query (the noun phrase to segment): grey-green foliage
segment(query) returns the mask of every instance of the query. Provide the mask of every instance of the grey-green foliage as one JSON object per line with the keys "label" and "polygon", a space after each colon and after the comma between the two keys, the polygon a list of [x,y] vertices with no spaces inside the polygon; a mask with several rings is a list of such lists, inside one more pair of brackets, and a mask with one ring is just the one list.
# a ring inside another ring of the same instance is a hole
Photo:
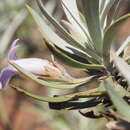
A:
{"label": "grey-green foliage", "polygon": [[[124,57],[123,53],[129,42],[129,36],[117,52],[112,50],[111,47],[115,43],[115,39],[117,35],[119,27],[130,17],[130,13],[120,17],[119,13],[121,5],[121,3],[126,1],[120,0],[119,1],[113,0],[81,0],[83,8],[83,12],[80,12],[77,7],[76,0],[61,0],[61,4],[67,19],[63,21],[65,28],[50,14],[49,14],[41,0],[36,0],[41,11],[42,15],[41,17],[35,10],[28,6],[27,7],[29,11],[36,23],[39,27],[42,34],[44,40],[47,46],[54,56],[58,58],[67,64],[86,72],[89,76],[84,81],[77,79],[80,82],[74,83],[69,80],[65,82],[61,81],[56,81],[39,79],[34,75],[21,68],[13,62],[10,63],[23,74],[28,77],[28,78],[48,87],[60,89],[69,89],[78,88],[78,92],[62,96],[47,98],[40,97],[20,88],[18,88],[19,91],[37,100],[49,102],[50,108],[55,109],[67,109],[69,110],[86,108],[89,111],[85,113],[79,112],[86,117],[93,118],[97,118],[106,117],[110,119],[113,118],[118,121],[118,113],[124,119],[130,121],[129,108],[129,95],[125,95],[129,93],[129,84],[130,82],[129,73],[130,68],[127,62],[129,61],[129,57]],[[98,85],[96,89],[81,92],[80,88],[93,81],[91,75],[94,81],[97,81]],[[108,15],[113,5],[116,7],[114,9],[111,22],[108,18]],[[55,29],[60,33],[60,36],[46,23],[45,18],[50,22]],[[122,92],[123,87],[123,94],[118,94],[118,92]],[[84,101],[79,100],[84,98]],[[83,105],[78,105],[81,103]]]}

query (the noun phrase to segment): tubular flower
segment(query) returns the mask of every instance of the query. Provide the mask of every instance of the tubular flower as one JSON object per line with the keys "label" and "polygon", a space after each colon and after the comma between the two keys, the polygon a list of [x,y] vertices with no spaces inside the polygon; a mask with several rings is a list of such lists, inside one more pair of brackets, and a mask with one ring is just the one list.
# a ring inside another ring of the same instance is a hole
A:
{"label": "tubular flower", "polygon": [[[8,54],[8,60],[11,62],[13,62],[18,65],[22,68],[36,75],[41,76],[45,76],[56,79],[62,78],[63,73],[60,68],[57,68],[61,66],[60,65],[52,63],[47,60],[38,58],[23,58],[21,59],[16,56],[16,52],[19,46],[18,44],[17,46],[17,42],[18,40],[19,39],[15,40],[11,46],[10,50]],[[2,89],[6,87],[11,79],[14,75],[18,75],[19,73],[12,65],[8,64],[8,66],[1,71],[0,76],[0,89]]]}

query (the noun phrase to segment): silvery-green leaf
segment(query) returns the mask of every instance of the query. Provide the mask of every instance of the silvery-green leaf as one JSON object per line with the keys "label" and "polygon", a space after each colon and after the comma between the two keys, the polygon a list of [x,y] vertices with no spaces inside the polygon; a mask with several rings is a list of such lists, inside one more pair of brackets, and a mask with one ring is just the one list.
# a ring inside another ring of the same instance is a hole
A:
{"label": "silvery-green leaf", "polygon": [[103,41],[103,56],[104,64],[107,66],[109,66],[110,60],[110,52],[111,46],[113,42],[117,32],[118,28],[124,21],[130,17],[130,14],[127,14],[121,17],[108,27],[105,33]]}
{"label": "silvery-green leaf", "polygon": [[91,53],[90,55],[94,56],[95,60],[99,61],[101,64],[101,60],[100,57],[98,57],[94,51],[93,49],[93,51],[89,49],[85,48],[87,49],[83,49],[83,51],[82,51],[79,49],[71,45],[66,42],[61,38],[53,31],[52,30],[39,15],[34,11],[31,7],[27,6],[34,19],[39,26],[42,34],[45,40],[46,38],[46,40],[51,42],[63,50],[69,52],[69,53],[73,53],[74,52],[71,50],[76,50],[85,54],[86,54],[87,57],[89,53]]}
{"label": "silvery-green leaf", "polygon": [[79,13],[77,6],[76,0],[70,0],[72,1],[66,0],[62,0],[62,4],[63,8],[68,20],[70,23],[75,25],[80,26],[83,32],[85,31],[85,29],[82,22],[81,21]]}
{"label": "silvery-green leaf", "polygon": [[48,48],[50,48],[51,52],[57,57],[65,63],[71,66],[83,69],[100,69],[98,70],[103,69],[103,66],[102,65],[94,64],[86,64],[82,62],[80,62],[69,56],[64,53],[63,53],[59,50],[55,48],[48,44]]}
{"label": "silvery-green leaf", "polygon": [[97,97],[102,95],[106,93],[106,91],[103,87],[103,90],[101,87],[97,88],[96,88],[85,91],[81,92],[77,92],[72,94],[68,94],[65,96],[73,98],[76,97],[80,98],[91,97]]}
{"label": "silvery-green leaf", "polygon": [[86,48],[86,45],[84,44],[87,40],[86,41],[86,36],[84,35],[81,34],[83,33],[80,33],[79,27],[75,26],[77,25],[72,24],[65,20],[61,20],[61,22],[66,29],[68,30],[71,35],[76,41],[80,42],[80,44]]}
{"label": "silvery-green leaf", "polygon": [[95,48],[96,48],[98,56],[99,55],[101,55],[102,45],[102,33],[100,25],[99,9],[99,0],[82,0],[84,12],[86,20],[89,33],[93,42]]}
{"label": "silvery-green leaf", "polygon": [[101,14],[104,8],[104,6],[105,6],[107,1],[105,0],[99,0],[99,13]]}
{"label": "silvery-green leaf", "polygon": [[74,39],[73,38],[59,23],[48,13],[43,4],[41,0],[37,0],[38,5],[40,9],[43,14],[48,20],[50,22],[54,25],[58,32],[59,31],[61,33],[63,38],[70,43],[77,46],[82,49],[83,47],[83,45],[79,42]]}
{"label": "silvery-green leaf", "polygon": [[47,1],[42,1],[43,4],[45,4],[45,8],[47,9],[49,14],[53,14],[55,11],[57,5],[55,0],[53,1],[49,1],[45,2]]}
{"label": "silvery-green leaf", "polygon": [[57,44],[56,45],[69,52],[72,53],[72,51],[68,48],[74,48],[66,42],[57,35],[45,22],[31,7],[27,6],[28,9],[33,17],[35,21],[38,25],[40,28],[42,34],[44,38],[45,39],[52,42],[53,43]]}
{"label": "silvery-green leaf", "polygon": [[78,49],[74,48],[68,48],[74,53],[71,53],[61,48],[53,43],[50,42],[46,40],[44,40],[47,46],[52,53],[54,53],[53,50],[53,48],[57,49],[63,53],[68,54],[66,55],[70,55],[76,57],[77,55],[77,59],[79,57],[81,57],[81,59],[85,59],[83,60],[88,61],[92,63],[96,63],[94,64],[99,63],[97,62],[101,60],[100,57],[98,57],[93,51],[92,54],[90,50],[89,52],[93,55],[91,56],[89,55],[84,53],[84,52]]}
{"label": "silvery-green leaf", "polygon": [[[72,49],[73,50],[78,50],[80,53],[81,51],[81,50],[71,45],[66,42],[55,33],[45,22],[31,7],[27,6],[28,9],[32,15],[34,19],[40,28],[42,34],[45,40],[46,39],[48,41],[52,42],[54,44],[63,50],[64,50],[70,53],[73,53]],[[82,51],[84,54],[86,53],[86,55],[89,54],[85,51]]]}
{"label": "silvery-green leaf", "polygon": [[[87,62],[94,64],[100,64],[101,62],[100,63],[101,59],[99,56],[95,55],[93,55],[93,52],[91,56],[90,55],[86,56],[88,55],[80,55],[78,51],[74,50],[72,51],[75,53],[71,54],[73,53],[68,53],[68,52],[63,50],[60,48],[56,47],[58,50],[70,57],[78,61],[80,61],[84,63],[89,63]],[[81,58],[80,59],[80,57],[81,57]]]}
{"label": "silvery-green leaf", "polygon": [[48,102],[54,103],[63,102],[71,100],[71,98],[69,97],[47,97],[39,96],[30,92],[28,92],[28,91],[21,88],[20,88],[13,86],[12,87],[14,88],[18,91],[25,94],[26,95],[30,97],[39,101]]}
{"label": "silvery-green leaf", "polygon": [[112,19],[112,23],[113,22],[119,17],[119,13],[121,9],[121,7],[124,2],[124,0],[118,0],[118,1],[116,5]]}
{"label": "silvery-green leaf", "polygon": [[86,44],[88,47],[88,42],[92,41],[91,40],[89,36],[89,32],[88,32],[87,28],[84,27],[83,23],[82,23],[80,18],[78,9],[77,8],[76,0],[70,0],[72,1],[68,0],[62,0],[62,5],[65,13],[67,17],[69,22],[73,25],[77,27],[76,28],[80,31],[78,32],[82,35],[81,36],[83,35],[84,39],[86,36],[86,42],[83,44]]}
{"label": "silvery-green leaf", "polygon": [[101,27],[104,29],[106,25],[106,21],[108,21],[106,19],[109,11],[113,4],[114,4],[115,0],[99,0],[100,6],[99,5],[100,9],[100,17],[101,23]]}
{"label": "silvery-green leaf", "polygon": [[119,70],[119,71],[125,78],[129,83],[130,85],[130,73],[129,75],[130,71],[130,66],[124,61],[125,60],[121,58],[116,56],[113,56],[113,59],[115,63]]}
{"label": "silvery-green leaf", "polygon": [[[70,0],[72,1],[66,0],[62,0],[62,5],[64,9],[64,11],[68,19],[71,24],[77,24],[77,22],[80,23],[81,23],[81,22],[78,9],[77,6],[76,0]],[[69,10],[69,13],[68,10],[66,8],[70,9]],[[71,16],[72,13],[73,16]]]}
{"label": "silvery-green leaf", "polygon": [[84,14],[83,13],[79,11],[79,15],[82,22],[85,27],[87,28],[87,26]]}
{"label": "silvery-green leaf", "polygon": [[114,90],[113,86],[113,82],[111,78],[108,79],[104,81],[104,86],[108,93],[114,105],[119,113],[126,119],[130,121],[130,106],[124,101],[126,100],[123,100],[121,96]]}
{"label": "silvery-green leaf", "polygon": [[98,89],[94,89],[82,92],[72,93],[74,94],[68,94],[63,96],[55,97],[43,97],[33,94],[30,92],[28,92],[28,91],[21,88],[16,87],[14,86],[10,86],[16,89],[18,91],[23,93],[28,96],[33,98],[39,101],[50,102],[54,103],[57,102],[58,103],[59,102],[63,102],[72,100],[76,98],[76,99],[83,98],[95,97],[103,95],[105,92],[103,91],[99,91]]}
{"label": "silvery-green leaf", "polygon": [[130,35],[129,35],[126,40],[125,40],[117,51],[116,54],[118,56],[121,54],[128,45],[130,42]]}
{"label": "silvery-green leaf", "polygon": [[116,83],[114,84],[115,88],[115,89],[120,96],[122,97],[126,96],[130,97],[130,92],[121,86],[120,84]]}
{"label": "silvery-green leaf", "polygon": [[73,84],[58,82],[51,82],[44,80],[38,79],[38,77],[31,73],[25,70],[19,66],[15,63],[14,62],[10,62],[11,66],[12,64],[14,68],[15,67],[17,70],[30,79],[36,82],[37,82],[37,83],[50,88],[61,89],[70,89],[78,87],[83,85],[87,83],[88,82],[90,81],[87,79],[85,79],[87,80],[79,83],[71,83]]}

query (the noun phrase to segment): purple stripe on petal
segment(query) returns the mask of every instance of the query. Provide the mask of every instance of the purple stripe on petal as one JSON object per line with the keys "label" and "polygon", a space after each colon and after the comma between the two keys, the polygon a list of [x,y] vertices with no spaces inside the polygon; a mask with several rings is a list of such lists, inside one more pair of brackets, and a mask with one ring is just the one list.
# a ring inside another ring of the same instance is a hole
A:
{"label": "purple stripe on petal", "polygon": [[9,67],[7,67],[3,69],[0,74],[0,89],[1,89],[5,88],[8,84],[10,80],[12,77],[13,76],[16,74],[15,71],[14,71]]}
{"label": "purple stripe on petal", "polygon": [[19,46],[18,44],[17,46],[17,42],[20,40],[18,39],[16,39],[12,44],[8,54],[8,60],[14,60],[18,59],[16,55],[16,52]]}

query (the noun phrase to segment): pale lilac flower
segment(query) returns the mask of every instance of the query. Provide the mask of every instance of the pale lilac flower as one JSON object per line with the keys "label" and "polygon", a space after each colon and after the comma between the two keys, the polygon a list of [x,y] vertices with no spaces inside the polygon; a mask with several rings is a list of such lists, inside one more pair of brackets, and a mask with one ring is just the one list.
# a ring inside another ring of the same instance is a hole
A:
{"label": "pale lilac flower", "polygon": [[[16,56],[16,52],[19,46],[18,44],[17,46],[17,42],[18,40],[19,39],[15,40],[11,46],[10,50],[8,54],[8,60],[15,63],[21,67],[22,68],[34,74],[42,76],[42,75],[45,76],[45,75],[53,78],[57,77],[57,78],[61,76],[62,74],[61,70],[60,70],[52,63],[47,60],[42,59],[38,58],[23,58],[21,59]],[[8,66],[1,71],[0,76],[0,89],[1,89],[5,88],[8,84],[12,77],[13,76],[19,74],[19,73],[13,66],[9,64]]]}

